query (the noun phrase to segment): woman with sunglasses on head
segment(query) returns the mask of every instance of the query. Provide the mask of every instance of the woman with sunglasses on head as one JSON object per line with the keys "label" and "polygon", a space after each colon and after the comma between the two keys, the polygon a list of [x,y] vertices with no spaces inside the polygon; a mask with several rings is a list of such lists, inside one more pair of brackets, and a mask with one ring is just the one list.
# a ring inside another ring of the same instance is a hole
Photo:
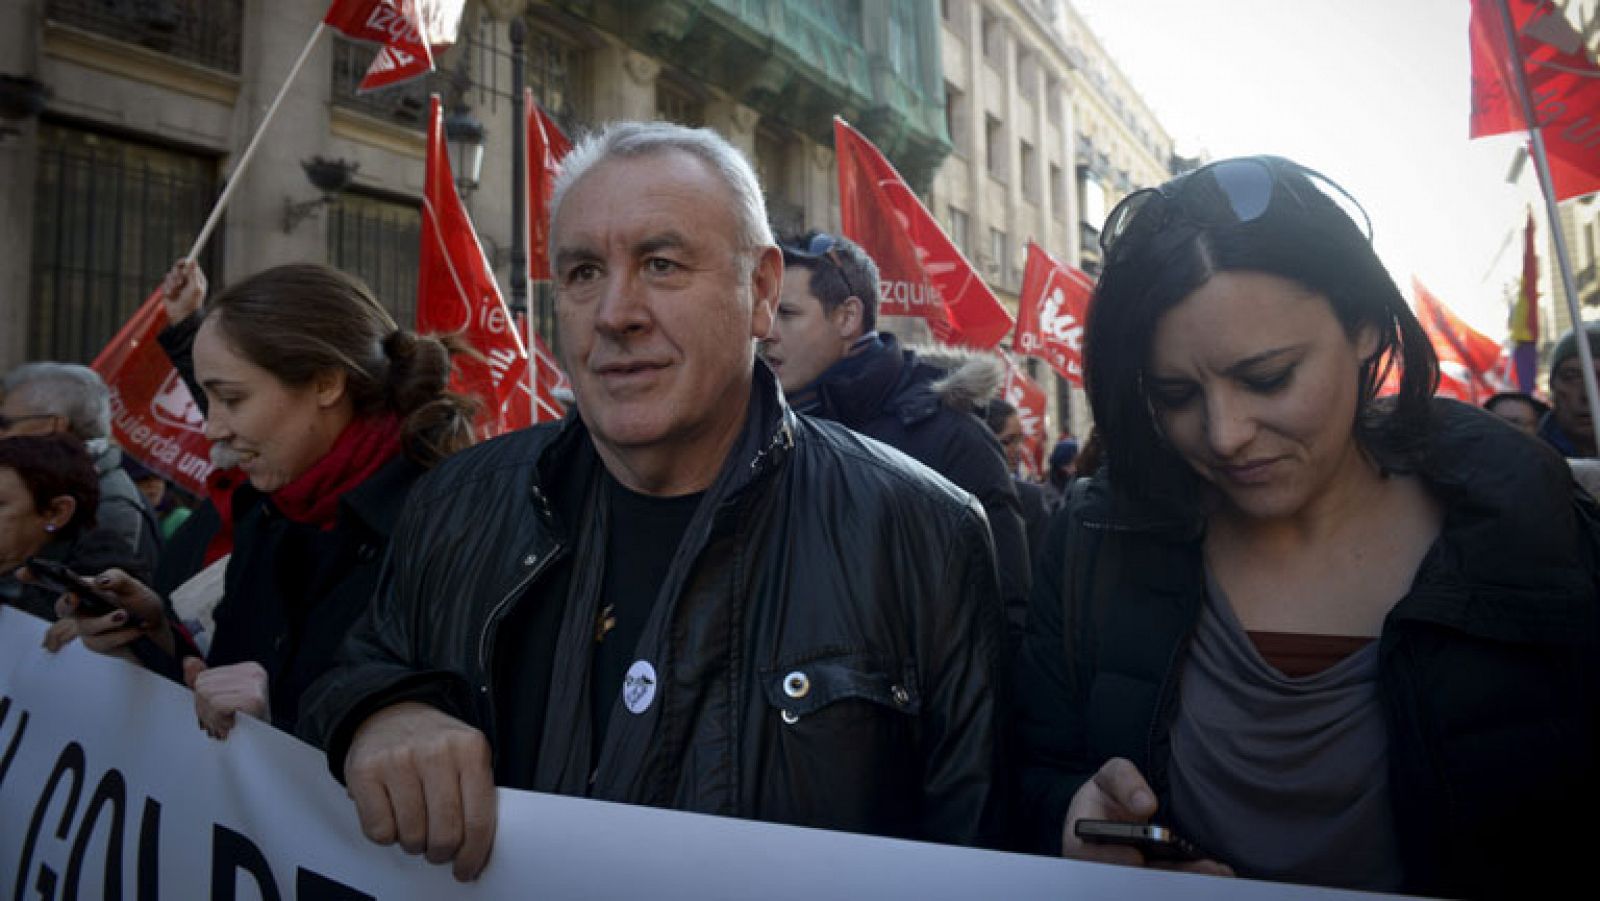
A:
{"label": "woman with sunglasses on head", "polygon": [[[155,591],[117,571],[100,574],[96,585],[127,608],[101,617],[74,616],[75,631],[58,634],[56,644],[77,634],[94,651],[113,652],[144,636],[183,661],[184,679],[195,691],[199,723],[211,736],[224,737],[242,712],[292,732],[302,692],[331,665],[345,634],[369,604],[396,520],[410,490],[429,467],[472,442],[473,404],[447,390],[454,343],[401,330],[362,282],[327,266],[305,264],[274,267],[236,283],[205,303],[191,347],[194,377],[207,399],[205,432],[221,471],[208,486],[213,511],[196,515],[198,533],[174,565],[192,576],[214,566],[225,566],[213,627],[198,645],[177,623]],[[76,613],[71,597],[56,607],[63,617]],[[129,626],[129,613],[143,621],[141,629]]]}
{"label": "woman with sunglasses on head", "polygon": [[[1505,895],[1567,876],[1583,863],[1583,820],[1596,808],[1600,721],[1600,512],[1575,489],[1561,461],[1482,410],[1432,397],[1438,373],[1428,340],[1348,208],[1355,202],[1317,173],[1278,157],[1226,160],[1128,198],[1112,212],[1102,237],[1106,263],[1087,324],[1085,379],[1106,456],[1101,476],[1076,482],[1050,531],[1037,573],[1016,687],[1024,828],[1035,851],[1137,866],[1148,861],[1135,847],[1081,841],[1078,820],[1159,823],[1205,851],[1204,860],[1162,866],[1296,882],[1447,895]],[[1399,396],[1376,398],[1389,365],[1401,367]]]}

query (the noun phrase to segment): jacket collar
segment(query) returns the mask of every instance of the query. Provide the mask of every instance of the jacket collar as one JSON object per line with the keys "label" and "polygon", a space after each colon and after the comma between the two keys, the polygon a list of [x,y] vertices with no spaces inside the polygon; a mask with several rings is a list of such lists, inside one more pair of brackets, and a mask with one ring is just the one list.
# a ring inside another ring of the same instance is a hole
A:
{"label": "jacket collar", "polygon": [[[755,360],[745,420],[741,431],[708,492],[720,499],[732,495],[782,462],[794,446],[796,415],[786,402],[779,382],[769,367],[761,360]],[[534,464],[535,476],[531,491],[547,516],[552,513],[546,488],[566,484],[573,473],[568,466],[581,457],[586,467],[600,464],[598,456],[578,405],[574,405],[560,424],[556,435],[539,450]]]}
{"label": "jacket collar", "polygon": [[835,362],[809,387],[798,394],[806,401],[796,403],[802,411],[851,426],[858,426],[876,417],[896,395],[907,369],[915,365],[915,354],[902,350],[894,334],[883,332],[858,351]]}

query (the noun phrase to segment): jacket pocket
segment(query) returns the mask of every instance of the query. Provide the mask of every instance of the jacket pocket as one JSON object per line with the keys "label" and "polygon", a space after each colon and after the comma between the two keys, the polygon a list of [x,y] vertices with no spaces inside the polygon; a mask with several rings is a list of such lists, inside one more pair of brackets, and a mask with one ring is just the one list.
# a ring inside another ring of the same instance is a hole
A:
{"label": "jacket pocket", "polygon": [[921,712],[921,695],[911,664],[897,665],[870,655],[857,653],[820,657],[798,658],[795,663],[762,670],[761,675],[762,688],[768,703],[786,724],[795,725],[814,715],[830,712],[830,708],[851,707],[850,701],[864,702],[877,708],[874,713],[888,710],[914,717]]}

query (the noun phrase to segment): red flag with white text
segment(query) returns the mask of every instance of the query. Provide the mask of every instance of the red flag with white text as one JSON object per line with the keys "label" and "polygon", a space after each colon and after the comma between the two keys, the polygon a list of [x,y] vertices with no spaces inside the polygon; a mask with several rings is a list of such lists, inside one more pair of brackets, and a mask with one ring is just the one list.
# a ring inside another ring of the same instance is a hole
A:
{"label": "red flag with white text", "polygon": [[203,496],[205,480],[211,475],[210,442],[204,437],[204,418],[184,382],[155,338],[168,323],[159,286],[93,361],[92,367],[109,386],[113,439],[126,453],[191,493]]}
{"label": "red flag with white text", "polygon": [[[1542,127],[1557,201],[1600,190],[1600,141],[1595,140],[1596,123],[1600,121],[1600,69],[1586,52],[1584,37],[1564,13],[1548,0],[1506,0],[1517,36],[1517,44],[1538,124]],[[1526,121],[1501,18],[1500,0],[1472,0],[1469,36],[1471,51],[1471,103],[1470,136],[1475,138],[1527,129]]]}
{"label": "red flag with white text", "polygon": [[442,126],[443,114],[440,99],[432,95],[430,104],[419,273],[417,331],[425,333],[460,333],[483,359],[460,356],[454,362],[453,389],[478,397],[485,407],[478,422],[487,437],[528,424],[532,414],[525,390],[518,391],[530,362],[518,330],[502,298],[491,267],[455,186]]}
{"label": "red flag with white text", "polygon": [[561,161],[571,149],[571,142],[556,123],[533,99],[531,89],[525,89],[527,173],[528,177],[529,253],[529,277],[536,280],[549,280],[551,275],[548,247],[550,223],[550,204],[553,194],[553,183]]}
{"label": "red flag with white text", "polygon": [[871,255],[880,270],[880,314],[923,317],[941,342],[987,349],[996,346],[1011,330],[1013,322],[1009,313],[878,149],[837,116],[834,125],[843,233]]}
{"label": "red flag with white text", "polygon": [[378,53],[357,89],[360,94],[429,73],[434,67],[434,53],[454,43],[465,0],[333,0],[324,18],[324,23],[352,39],[380,44]]}
{"label": "red flag with white text", "polygon": [[1041,358],[1064,378],[1081,387],[1083,383],[1081,345],[1094,283],[1086,273],[1056,260],[1034,242],[1027,244],[1027,261],[1019,303],[1019,311],[1013,348],[1021,353]]}
{"label": "red flag with white text", "polygon": [[1439,393],[1476,404],[1496,392],[1497,386],[1494,374],[1501,361],[1503,351],[1500,344],[1471,328],[1414,277],[1412,283],[1418,317],[1433,346],[1439,361],[1440,375]]}
{"label": "red flag with white text", "polygon": [[1006,366],[1007,376],[1002,390],[1004,398],[1017,409],[1024,435],[1026,457],[1035,474],[1042,473],[1047,435],[1046,418],[1048,399],[1044,389],[1026,375],[1010,357],[1002,354]]}

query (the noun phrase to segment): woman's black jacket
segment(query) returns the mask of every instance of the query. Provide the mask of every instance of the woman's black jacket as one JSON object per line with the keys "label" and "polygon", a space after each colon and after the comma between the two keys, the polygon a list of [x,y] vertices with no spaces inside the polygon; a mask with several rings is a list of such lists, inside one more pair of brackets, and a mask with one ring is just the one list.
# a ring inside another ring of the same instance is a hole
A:
{"label": "woman's black jacket", "polygon": [[[1391,793],[1407,891],[1445,896],[1529,896],[1569,878],[1591,883],[1591,822],[1600,800],[1600,514],[1555,453],[1481,411],[1448,401],[1435,401],[1436,426],[1418,472],[1446,510],[1442,532],[1426,556],[1409,593],[1388,613],[1379,641],[1378,695],[1388,724]],[[1127,757],[1141,770],[1167,808],[1170,737],[1186,650],[1204,598],[1199,528],[1136,510],[1118,501],[1105,481],[1080,482],[1053,523],[1036,575],[1029,626],[1016,668],[1016,744],[1026,845],[1042,853],[1059,854],[1063,821],[1073,794],[1108,758]]]}

